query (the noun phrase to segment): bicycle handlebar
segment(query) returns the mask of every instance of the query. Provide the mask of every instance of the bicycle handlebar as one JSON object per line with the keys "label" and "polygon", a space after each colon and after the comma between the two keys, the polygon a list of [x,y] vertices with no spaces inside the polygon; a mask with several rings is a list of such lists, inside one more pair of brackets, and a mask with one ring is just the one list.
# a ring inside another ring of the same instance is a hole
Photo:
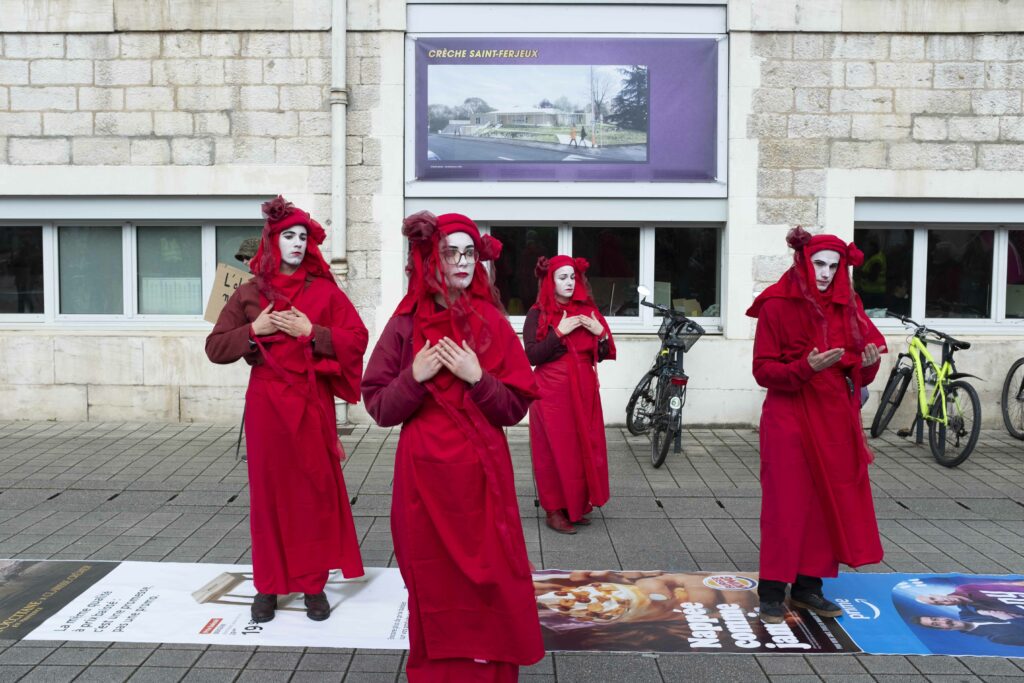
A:
{"label": "bicycle handlebar", "polygon": [[686,322],[693,326],[701,335],[705,334],[704,328],[684,314],[662,304],[657,304],[649,302],[645,299],[641,299],[640,304],[661,311],[678,322]]}
{"label": "bicycle handlebar", "polygon": [[960,345],[967,344],[962,348],[969,348],[969,344],[956,339],[949,335],[927,327],[899,313],[886,309],[885,313],[889,317],[893,317],[898,319],[906,325],[910,325],[916,328],[915,334],[922,335],[931,334],[939,339],[953,344]]}

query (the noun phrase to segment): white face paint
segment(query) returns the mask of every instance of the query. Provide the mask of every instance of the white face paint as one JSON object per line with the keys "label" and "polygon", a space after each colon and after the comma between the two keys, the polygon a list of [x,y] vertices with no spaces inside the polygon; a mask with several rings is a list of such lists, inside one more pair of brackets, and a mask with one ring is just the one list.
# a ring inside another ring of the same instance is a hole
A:
{"label": "white face paint", "polygon": [[278,245],[283,263],[296,267],[302,263],[306,252],[307,244],[307,230],[305,226],[293,226],[286,229],[279,234]]}
{"label": "white face paint", "polygon": [[466,232],[456,232],[449,235],[440,245],[442,271],[447,285],[452,290],[463,290],[469,287],[472,281],[476,263],[478,257],[472,237]]}
{"label": "white face paint", "polygon": [[821,292],[826,291],[831,284],[839,267],[840,255],[837,251],[831,250],[822,250],[815,253],[812,257],[812,263],[814,270],[817,289]]}
{"label": "white face paint", "polygon": [[565,300],[571,299],[575,289],[576,284],[575,279],[575,268],[570,265],[565,265],[557,269],[554,274],[554,292],[556,297]]}

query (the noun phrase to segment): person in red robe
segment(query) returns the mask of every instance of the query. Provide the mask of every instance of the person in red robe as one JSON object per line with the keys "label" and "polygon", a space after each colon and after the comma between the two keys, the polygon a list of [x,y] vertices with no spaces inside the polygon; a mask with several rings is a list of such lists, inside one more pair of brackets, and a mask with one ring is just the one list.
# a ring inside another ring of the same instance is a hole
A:
{"label": "person in red robe", "polygon": [[246,400],[245,425],[248,456],[253,573],[257,594],[252,607],[252,618],[259,623],[273,620],[278,594],[304,593],[308,617],[317,621],[329,618],[330,606],[323,591],[330,571],[339,567],[346,578],[362,576],[364,571],[341,465],[343,453],[337,436],[334,397],[357,403],[363,355],[368,342],[368,332],[346,295],[340,290],[318,248],[325,238],[325,230],[305,212],[280,197],[263,205],[266,222],[258,249],[250,264],[255,277],[238,288],[226,304],[205,344],[209,360],[223,365],[244,358],[251,368]]}
{"label": "person in red robe", "polygon": [[538,299],[527,315],[523,330],[523,338],[528,360],[536,367],[535,374],[541,398],[530,405],[530,444],[540,506],[545,510],[547,526],[560,533],[576,534],[575,525],[589,525],[586,515],[609,500],[609,478],[603,414],[600,398],[596,363],[616,357],[615,344],[607,322],[597,309],[585,277],[589,264],[585,259],[559,255],[552,258],[539,257],[535,271],[539,281]]}
{"label": "person in red robe", "polygon": [[753,350],[753,372],[756,382],[767,389],[760,424],[760,443],[762,496],[759,594],[761,619],[769,624],[783,621],[786,586],[791,583],[790,602],[824,616],[841,616],[841,609],[822,595],[822,577],[837,577],[839,562],[855,567],[880,562],[883,556],[867,469],[873,457],[865,442],[860,415],[860,389],[872,381],[879,369],[879,353],[885,351],[884,338],[866,315],[860,299],[851,288],[848,267],[861,265],[864,256],[857,247],[829,234],[813,236],[798,228],[791,230],[786,240],[795,251],[793,267],[755,299],[747,314],[758,319]]}
{"label": "person in red robe", "polygon": [[409,594],[409,653],[406,673],[411,683],[517,681],[519,666],[538,662],[544,652],[527,553],[518,510],[511,459],[503,428],[520,422],[537,393],[532,371],[518,338],[499,308],[500,303],[483,263],[500,256],[500,241],[480,234],[474,222],[464,215],[419,213],[406,218],[402,232],[409,238],[408,291],[384,329],[365,370],[362,386],[366,409],[381,427],[402,425],[396,456],[391,521],[396,557]]}

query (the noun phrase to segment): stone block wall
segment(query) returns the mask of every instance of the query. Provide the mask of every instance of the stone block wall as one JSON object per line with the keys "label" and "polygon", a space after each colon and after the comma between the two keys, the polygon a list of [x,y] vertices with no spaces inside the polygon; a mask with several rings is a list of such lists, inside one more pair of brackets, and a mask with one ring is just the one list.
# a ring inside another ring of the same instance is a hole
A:
{"label": "stone block wall", "polygon": [[[757,222],[763,225],[801,224],[812,229],[824,227],[824,200],[826,169],[1024,170],[1024,36],[1016,34],[984,35],[936,35],[797,33],[754,33],[753,52],[760,60],[760,86],[753,92],[752,111],[747,121],[747,138],[759,138]],[[776,279],[789,260],[766,255],[754,261],[754,280],[760,287]]]}
{"label": "stone block wall", "polygon": [[[105,167],[165,167],[186,173],[189,167],[293,166],[309,170],[304,207],[326,226],[331,224],[331,34],[329,30],[109,31],[101,33],[24,32],[0,33],[0,167],[87,167],[102,175]],[[243,362],[227,367],[210,364],[202,348],[206,331],[154,331],[141,324],[137,331],[123,325],[115,332],[85,332],[44,328],[0,331],[0,349],[10,361],[0,373],[0,419],[135,420],[238,420],[248,373]],[[380,301],[380,231],[373,201],[382,188],[382,148],[374,127],[381,107],[380,32],[368,30],[348,33],[347,85],[348,279],[343,286],[371,330]],[[126,188],[111,188],[110,194],[123,194]],[[324,255],[330,255],[330,228]]]}

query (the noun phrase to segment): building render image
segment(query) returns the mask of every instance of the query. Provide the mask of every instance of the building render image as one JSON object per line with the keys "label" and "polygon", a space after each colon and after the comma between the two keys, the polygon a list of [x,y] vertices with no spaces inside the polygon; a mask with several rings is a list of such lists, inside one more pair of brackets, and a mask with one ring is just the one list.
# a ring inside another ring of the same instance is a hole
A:
{"label": "building render image", "polygon": [[[997,425],[1003,376],[1024,347],[1024,2],[840,0],[629,3],[357,0],[166,2],[159,0],[14,0],[0,22],[0,420],[239,421],[249,367],[213,365],[204,354],[207,303],[220,286],[218,263],[244,269],[235,256],[243,239],[260,236],[260,203],[279,194],[310,212],[327,230],[322,251],[375,340],[406,290],[402,217],[419,210],[466,213],[505,246],[492,274],[517,331],[538,292],[532,269],[538,256],[562,253],[588,258],[594,298],[615,334],[619,360],[599,365],[605,421],[622,425],[630,393],[657,354],[660,318],[640,304],[639,285],[656,301],[682,309],[707,331],[685,358],[689,380],[684,425],[754,425],[765,393],[751,378],[753,323],[745,309],[793,263],[784,236],[794,225],[856,241],[866,260],[853,274],[854,285],[889,346],[864,413],[872,416],[888,371],[910,332],[887,309],[972,343],[957,356],[958,369],[978,376],[985,425]],[[359,404],[343,414],[353,423],[371,422]],[[893,426],[909,426],[913,407],[907,400]]]}

